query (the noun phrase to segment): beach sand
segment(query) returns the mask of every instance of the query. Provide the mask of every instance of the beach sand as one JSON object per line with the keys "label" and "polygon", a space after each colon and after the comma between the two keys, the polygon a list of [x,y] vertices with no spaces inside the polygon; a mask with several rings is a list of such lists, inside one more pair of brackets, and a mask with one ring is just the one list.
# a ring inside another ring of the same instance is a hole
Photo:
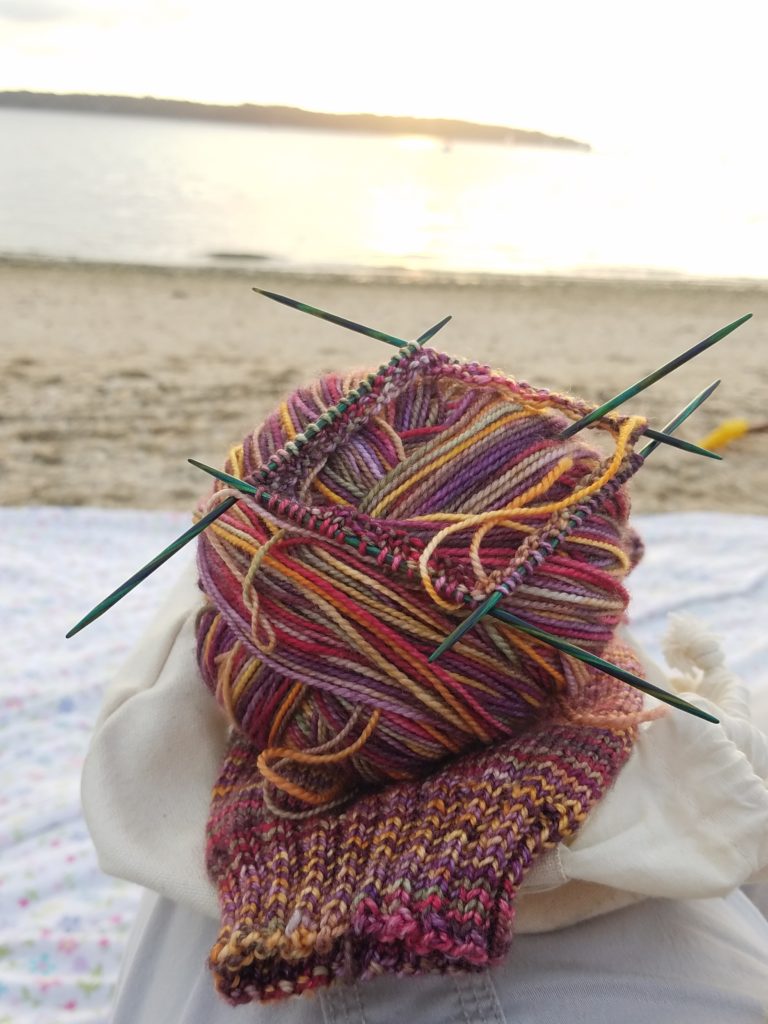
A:
{"label": "beach sand", "polygon": [[[251,284],[287,294],[409,339],[449,313],[455,317],[436,342],[449,353],[481,360],[538,385],[601,402],[688,346],[748,311],[756,317],[727,339],[634,400],[628,408],[646,414],[657,428],[714,378],[723,377],[723,385],[679,435],[696,441],[725,418],[742,416],[755,423],[767,421],[768,371],[768,287],[729,283],[636,282],[518,278],[456,282],[263,274],[234,271],[176,270],[5,261],[0,266],[0,462],[2,503],[190,509],[210,482],[185,462],[189,456],[220,466],[229,446],[243,437],[293,387],[324,371],[377,366],[392,354],[384,345],[277,305],[251,293]],[[634,509],[643,512],[707,509],[768,514],[768,434],[751,434],[727,447],[723,464],[669,449],[659,450],[632,483]]]}

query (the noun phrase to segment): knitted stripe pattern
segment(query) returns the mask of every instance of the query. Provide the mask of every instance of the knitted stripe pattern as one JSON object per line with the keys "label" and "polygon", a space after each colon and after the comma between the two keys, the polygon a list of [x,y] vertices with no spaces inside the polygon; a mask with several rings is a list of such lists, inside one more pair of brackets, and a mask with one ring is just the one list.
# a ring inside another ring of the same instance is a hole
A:
{"label": "knitted stripe pattern", "polygon": [[[614,639],[628,600],[622,579],[640,556],[640,543],[627,523],[628,501],[622,485],[642,463],[632,448],[646,421],[616,415],[599,424],[609,444],[606,455],[578,437],[559,439],[566,422],[590,410],[585,404],[412,344],[372,375],[330,376],[294,394],[229,456],[226,470],[260,488],[254,497],[243,496],[200,538],[198,561],[206,605],[198,619],[198,658],[203,677],[230,719],[235,737],[213,798],[207,862],[222,899],[222,932],[210,958],[218,988],[231,1002],[278,998],[342,978],[473,968],[497,960],[510,943],[514,897],[527,867],[544,849],[573,834],[627,757],[640,712],[640,695],[505,624],[487,619],[433,665],[427,656],[456,625],[458,613],[500,590],[503,606],[536,625],[637,671],[631,655]],[[232,492],[218,484],[198,516]]]}

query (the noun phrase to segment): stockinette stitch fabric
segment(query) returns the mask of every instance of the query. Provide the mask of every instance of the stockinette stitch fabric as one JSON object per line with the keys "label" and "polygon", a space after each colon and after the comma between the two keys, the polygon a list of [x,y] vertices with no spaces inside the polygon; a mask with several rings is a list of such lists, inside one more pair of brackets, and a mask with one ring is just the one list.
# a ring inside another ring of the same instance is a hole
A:
{"label": "stockinette stitch fabric", "polygon": [[622,580],[641,555],[641,545],[627,522],[629,503],[622,485],[643,462],[632,449],[646,421],[614,415],[599,422],[607,455],[581,437],[559,439],[563,427],[592,407],[412,343],[374,374],[327,377],[294,393],[228,457],[226,472],[258,487],[252,498],[219,484],[196,512],[201,517],[231,492],[240,499],[199,538],[199,580],[207,601],[197,620],[198,658],[203,678],[232,722],[231,743],[212,801],[208,830],[207,866],[219,892],[222,922],[210,961],[217,989],[233,1004],[280,998],[346,979],[477,969],[500,960],[512,940],[515,899],[526,872],[543,852],[573,835],[624,764],[643,713],[638,692],[489,616],[432,665],[427,657],[470,609],[499,589],[502,608],[639,674],[641,666],[615,634],[629,600]]}

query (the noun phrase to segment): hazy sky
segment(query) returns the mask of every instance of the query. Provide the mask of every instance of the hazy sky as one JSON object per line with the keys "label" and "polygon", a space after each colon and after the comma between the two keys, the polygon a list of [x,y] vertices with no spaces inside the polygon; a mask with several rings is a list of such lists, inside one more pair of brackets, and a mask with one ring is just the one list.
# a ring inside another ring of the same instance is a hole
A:
{"label": "hazy sky", "polygon": [[331,111],[355,111],[463,118],[569,135],[609,148],[656,142],[721,151],[766,153],[768,3],[764,0],[642,0],[527,0],[473,0],[459,4],[429,0],[388,0],[387,4],[341,0],[87,0],[0,0],[0,89],[152,95],[224,103],[278,103]]}

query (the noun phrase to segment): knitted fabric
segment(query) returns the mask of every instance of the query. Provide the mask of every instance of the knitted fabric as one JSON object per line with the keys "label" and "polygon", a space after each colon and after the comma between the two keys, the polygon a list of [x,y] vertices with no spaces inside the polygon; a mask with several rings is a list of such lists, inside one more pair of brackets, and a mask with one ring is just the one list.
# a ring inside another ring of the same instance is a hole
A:
{"label": "knitted fabric", "polygon": [[[227,471],[264,489],[242,498],[200,539],[200,584],[209,600],[198,620],[198,656],[203,677],[231,719],[234,738],[214,793],[208,835],[208,867],[221,895],[222,930],[210,958],[217,986],[232,1003],[278,998],[344,978],[474,969],[500,959],[511,941],[515,897],[526,871],[541,852],[574,834],[628,756],[642,701],[638,693],[501,623],[487,619],[432,666],[426,658],[457,623],[457,613],[501,590],[502,607],[638,673],[639,667],[614,635],[628,601],[621,579],[640,555],[640,544],[626,523],[628,504],[621,485],[641,463],[631,449],[645,421],[615,416],[601,425],[614,447],[604,456],[580,439],[559,440],[567,416],[581,416],[589,406],[413,345],[368,377],[329,377],[295,394],[229,457]],[[231,491],[218,487],[200,515]]]}
{"label": "knitted fabric", "polygon": [[[369,978],[385,972],[404,974],[476,969],[499,961],[510,947],[515,897],[527,870],[542,852],[574,834],[628,757],[631,732],[550,721],[521,737],[455,761],[421,782],[395,785],[363,796],[343,810],[296,821],[273,816],[265,806],[256,768],[257,750],[244,738],[234,741],[215,791],[209,824],[208,865],[221,895],[222,929],[210,958],[218,989],[232,1003],[275,999],[328,984],[335,979]],[[579,696],[590,709],[615,714],[637,711],[639,699],[631,690],[606,697],[587,688]]]}

